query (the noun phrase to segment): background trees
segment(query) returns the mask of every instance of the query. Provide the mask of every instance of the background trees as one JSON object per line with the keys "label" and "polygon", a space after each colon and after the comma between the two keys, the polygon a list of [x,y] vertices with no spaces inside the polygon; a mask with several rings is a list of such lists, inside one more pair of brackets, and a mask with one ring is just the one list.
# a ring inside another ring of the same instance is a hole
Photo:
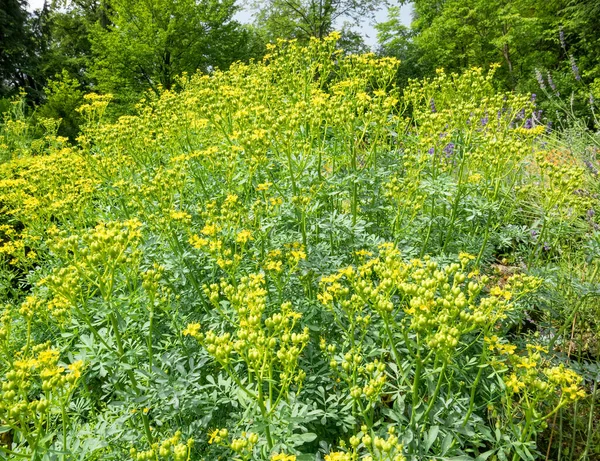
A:
{"label": "background trees", "polygon": [[127,91],[136,95],[149,88],[156,92],[161,88],[171,89],[177,76],[184,72],[207,71],[211,69],[227,67],[231,62],[249,57],[248,40],[250,35],[232,17],[237,9],[234,0],[177,0],[112,0],[107,13],[108,25],[103,25],[99,20],[93,25],[90,37],[94,59],[90,69],[91,74],[98,83],[98,90],[122,94]]}
{"label": "background trees", "polygon": [[371,17],[382,5],[387,4],[386,0],[268,0],[266,1],[258,1],[254,4],[257,11],[256,23],[267,40],[272,40],[278,38],[294,38],[304,42],[313,37],[321,39],[345,22],[342,45],[353,51],[361,51],[359,35],[350,29],[351,24],[357,25],[360,20]]}
{"label": "background trees", "polygon": [[[600,33],[595,26],[600,18],[600,3],[590,0],[551,0],[543,2],[532,0],[415,0],[410,42],[415,49],[420,68],[428,72],[440,66],[452,71],[460,71],[473,66],[487,67],[494,62],[501,65],[498,74],[501,84],[507,88],[524,91],[539,90],[535,77],[535,69],[556,72],[559,81],[564,73],[570,72],[571,56],[586,69],[585,76],[591,80],[599,75],[599,56],[591,50],[600,43]],[[389,33],[383,37],[382,47],[383,53],[391,53]]]}
{"label": "background trees", "polygon": [[[252,28],[241,24],[232,18],[239,7],[234,0],[47,0],[42,8],[32,13],[26,10],[27,3],[23,0],[8,0],[0,5],[0,98],[10,98],[22,87],[28,91],[30,104],[47,103],[38,112],[46,117],[62,118],[61,134],[71,137],[77,132],[76,100],[82,96],[77,91],[110,93],[114,95],[115,114],[127,113],[147,89],[158,93],[163,89],[172,89],[176,78],[183,73],[206,72],[219,68],[225,69],[234,61],[260,56],[263,46]],[[8,100],[4,99],[0,109],[8,106]]]}
{"label": "background trees", "polygon": [[[243,25],[234,18],[242,6],[238,0],[46,0],[42,8],[32,13],[26,10],[26,0],[5,0],[0,5],[0,111],[5,111],[10,97],[25,89],[30,107],[53,101],[42,113],[63,119],[63,134],[71,136],[77,131],[77,122],[67,122],[65,114],[71,114],[76,98],[67,97],[68,91],[57,91],[56,82],[69,82],[61,86],[63,90],[75,84],[84,92],[112,93],[114,114],[128,113],[147,89],[159,94],[163,89],[173,89],[178,74],[227,69],[232,62],[261,57],[266,43],[282,38],[306,41],[313,37],[321,39],[336,28],[343,28],[339,47],[352,54],[368,50],[356,25],[369,18],[380,8],[393,2],[384,0],[256,0],[254,25]],[[437,68],[460,72],[473,66],[488,68],[492,63],[500,63],[495,82],[504,89],[541,93],[535,70],[549,88],[548,74],[565,94],[575,92],[581,101],[590,97],[582,82],[600,90],[600,57],[596,51],[600,43],[600,3],[592,0],[414,0],[411,26],[403,25],[397,4],[389,9],[389,19],[377,25],[380,54],[398,57],[402,62],[398,72],[398,82],[403,86],[409,79],[429,75]],[[577,67],[579,80],[572,78]]]}
{"label": "background trees", "polygon": [[35,69],[35,42],[29,16],[26,10],[26,0],[3,0],[0,10],[0,97],[12,94],[20,87],[38,88],[34,77]]}

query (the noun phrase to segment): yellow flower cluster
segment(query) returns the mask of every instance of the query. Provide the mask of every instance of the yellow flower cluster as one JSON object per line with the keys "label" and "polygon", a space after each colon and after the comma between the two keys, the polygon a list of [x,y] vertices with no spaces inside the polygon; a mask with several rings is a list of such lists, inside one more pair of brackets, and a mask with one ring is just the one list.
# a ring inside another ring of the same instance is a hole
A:
{"label": "yellow flower cluster", "polygon": [[82,235],[72,234],[52,228],[48,231],[52,238],[48,243],[51,251],[63,261],[64,266],[55,268],[51,274],[39,283],[46,286],[56,295],[61,297],[76,306],[78,297],[86,284],[94,289],[98,289],[105,300],[112,296],[116,276],[119,272],[126,274],[137,269],[141,255],[138,247],[141,237],[141,222],[137,220],[129,220],[124,222],[116,222],[102,223]]}
{"label": "yellow flower cluster", "polygon": [[296,461],[296,456],[283,453],[279,453],[279,454],[274,455],[271,457],[271,461]]}
{"label": "yellow flower cluster", "polygon": [[136,448],[132,447],[130,451],[130,456],[133,461],[153,461],[157,460],[174,461],[190,461],[191,449],[194,443],[192,438],[188,439],[185,443],[181,442],[181,432],[177,431],[174,435],[159,442],[154,442],[149,450],[139,451]]}
{"label": "yellow flower cluster", "polygon": [[504,342],[498,336],[494,335],[486,339],[490,350],[495,350],[501,355],[499,360],[496,356],[490,363],[497,368],[502,369],[508,365],[508,371],[503,377],[505,385],[515,399],[528,403],[535,402],[542,402],[552,396],[557,396],[559,400],[558,406],[584,398],[586,394],[581,386],[582,377],[572,370],[567,368],[562,364],[558,366],[552,366],[544,355],[548,352],[544,347],[529,343],[526,348],[526,353],[518,353],[516,346]]}
{"label": "yellow flower cluster", "polygon": [[[81,377],[84,366],[84,361],[76,361],[66,366],[59,365],[60,354],[58,350],[51,347],[50,343],[45,343],[25,348],[16,354],[9,370],[1,380],[0,419],[9,426],[23,430],[22,423],[28,421],[35,425],[37,430],[42,430],[41,424],[49,418],[49,411],[58,409],[67,404],[71,394]],[[41,389],[41,393],[35,398],[30,397],[31,391]]]}
{"label": "yellow flower cluster", "polygon": [[[300,385],[305,376],[304,372],[298,369],[298,358],[310,340],[307,327],[301,332],[294,332],[295,326],[301,315],[293,310],[290,302],[282,303],[279,311],[265,318],[267,294],[264,274],[253,274],[247,277],[242,277],[236,286],[224,282],[205,287],[205,294],[216,310],[221,311],[222,294],[229,303],[236,317],[230,319],[235,329],[234,333],[225,332],[220,334],[210,330],[204,334],[198,323],[190,323],[184,331],[185,335],[192,336],[204,346],[208,353],[227,369],[232,361],[241,361],[246,364],[248,373],[260,382],[278,377],[278,391],[283,397],[292,383]],[[230,317],[224,313],[225,318]]]}
{"label": "yellow flower cluster", "polygon": [[403,453],[403,448],[396,433],[394,425],[389,427],[387,437],[371,436],[368,432],[366,426],[362,426],[359,434],[353,436],[349,439],[350,451],[341,451],[331,452],[325,456],[325,461],[407,461]]}
{"label": "yellow flower cluster", "polygon": [[465,271],[467,263],[473,258],[463,255],[460,262],[441,267],[433,260],[427,259],[404,262],[398,250],[386,243],[380,247],[380,256],[356,268],[346,268],[331,276],[322,278],[319,300],[331,309],[336,303],[349,315],[356,317],[357,313],[373,311],[384,319],[397,316],[400,309],[408,316],[410,329],[422,335],[429,348],[449,352],[457,346],[462,335],[488,324],[492,325],[502,318],[512,307],[510,303],[511,292],[494,286],[489,295],[481,298],[480,294],[487,281],[487,277],[470,276]]}
{"label": "yellow flower cluster", "polygon": [[366,362],[359,350],[351,350],[343,354],[336,354],[336,346],[332,344],[327,345],[323,337],[320,344],[321,349],[328,357],[330,366],[340,378],[344,380],[350,392],[350,396],[355,400],[363,399],[367,401],[370,405],[374,404],[380,400],[386,381],[385,364],[376,359],[370,362]]}

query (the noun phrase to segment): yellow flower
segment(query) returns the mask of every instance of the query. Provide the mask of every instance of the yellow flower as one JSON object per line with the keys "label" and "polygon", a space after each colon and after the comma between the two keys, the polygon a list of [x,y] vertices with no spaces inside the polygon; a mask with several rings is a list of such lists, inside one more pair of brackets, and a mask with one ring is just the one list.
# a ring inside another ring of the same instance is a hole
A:
{"label": "yellow flower", "polygon": [[220,441],[219,433],[219,429],[215,429],[209,434],[209,438],[208,442],[209,444],[218,443],[218,441]]}
{"label": "yellow flower", "polygon": [[325,456],[325,461],[351,461],[351,457],[348,453],[340,452],[331,452],[330,454],[326,455]]}
{"label": "yellow flower", "polygon": [[84,363],[81,359],[77,361],[72,363],[68,366],[68,368],[71,372],[72,375],[77,379],[81,377],[81,373],[84,365]]}
{"label": "yellow flower", "polygon": [[507,355],[514,355],[515,351],[516,351],[516,347],[515,345],[507,344],[498,344],[497,347],[498,351],[502,354]]}
{"label": "yellow flower", "polygon": [[242,230],[237,234],[236,238],[236,242],[241,244],[245,244],[246,243],[250,240],[252,240],[252,235],[250,231],[248,230]]}
{"label": "yellow flower", "polygon": [[202,234],[209,236],[211,236],[215,235],[218,231],[218,229],[216,225],[214,224],[206,224],[202,230]]}
{"label": "yellow flower", "polygon": [[192,218],[190,214],[186,212],[175,210],[171,210],[170,212],[170,216],[172,220],[178,221],[187,222],[191,221],[191,217]]}
{"label": "yellow flower", "polygon": [[200,249],[208,245],[209,241],[196,235],[192,235],[189,239],[189,243],[195,248]]}
{"label": "yellow flower", "polygon": [[256,190],[260,192],[263,191],[267,191],[272,184],[273,183],[268,182],[267,182],[259,184],[256,188]]}
{"label": "yellow flower", "polygon": [[482,175],[478,173],[476,173],[468,176],[468,182],[474,184],[478,184],[482,179]]}
{"label": "yellow flower", "polygon": [[210,444],[217,443],[217,444],[221,442],[222,440],[228,436],[228,430],[226,429],[214,429],[214,430],[210,432],[209,437],[208,443]]}
{"label": "yellow flower", "polygon": [[280,453],[275,455],[271,457],[271,461],[296,461],[296,456],[294,455],[288,455],[284,453]]}
{"label": "yellow flower", "polygon": [[197,337],[200,331],[201,325],[198,323],[191,323],[187,325],[187,326],[183,331],[183,336],[188,336]]}
{"label": "yellow flower", "polygon": [[510,389],[513,393],[517,393],[526,386],[525,385],[525,384],[519,380],[515,374],[511,374],[507,380],[505,380],[505,384],[509,390]]}

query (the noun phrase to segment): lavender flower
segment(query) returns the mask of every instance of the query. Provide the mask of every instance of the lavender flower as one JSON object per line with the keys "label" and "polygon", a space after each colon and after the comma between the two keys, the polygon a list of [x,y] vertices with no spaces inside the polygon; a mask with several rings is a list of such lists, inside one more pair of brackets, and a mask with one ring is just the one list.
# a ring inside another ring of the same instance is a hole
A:
{"label": "lavender flower", "polygon": [[532,238],[536,238],[538,234],[537,230],[533,229],[531,232],[531,236]]}
{"label": "lavender flower", "polygon": [[487,115],[481,119],[481,124],[484,128],[487,125],[489,120]]}
{"label": "lavender flower", "polygon": [[454,152],[455,144],[451,142],[445,146],[443,150],[446,154],[446,157],[450,157],[453,153]]}
{"label": "lavender flower", "polygon": [[527,118],[525,122],[524,127],[525,129],[529,129],[533,128],[533,122],[531,118]]}
{"label": "lavender flower", "polygon": [[537,96],[535,93],[532,93],[531,96],[531,102],[535,104],[535,103]]}
{"label": "lavender flower", "polygon": [[536,78],[541,89],[544,90],[545,88],[545,84],[543,76],[541,72],[537,69],[535,71]]}
{"label": "lavender flower", "polygon": [[552,121],[548,121],[547,125],[546,126],[546,133],[550,133],[552,130]]}
{"label": "lavender flower", "polygon": [[576,80],[579,81],[581,80],[581,76],[580,76],[578,67],[572,54],[568,56],[569,57],[571,65],[571,68]]}
{"label": "lavender flower", "polygon": [[430,103],[431,110],[434,114],[436,112],[436,108],[434,98],[431,98]]}
{"label": "lavender flower", "polygon": [[561,26],[559,33],[559,37],[560,41],[562,47],[566,49],[566,45],[564,32]]}
{"label": "lavender flower", "polygon": [[589,209],[587,212],[588,219],[589,217],[590,219],[594,217],[595,215],[595,210],[593,209]]}
{"label": "lavender flower", "polygon": [[545,251],[549,251],[551,248],[549,244],[550,243],[545,242],[543,248]]}
{"label": "lavender flower", "polygon": [[550,73],[549,71],[547,74],[548,83],[551,89],[555,92],[556,92],[556,86]]}
{"label": "lavender flower", "polygon": [[435,151],[434,147],[431,147],[428,151],[428,152],[430,155],[434,155]]}
{"label": "lavender flower", "polygon": [[592,93],[590,93],[589,99],[589,103],[591,107],[593,107],[595,102],[595,101],[594,97]]}
{"label": "lavender flower", "polygon": [[598,171],[595,167],[590,160],[587,160],[584,162],[586,166],[591,173],[596,176],[598,175]]}

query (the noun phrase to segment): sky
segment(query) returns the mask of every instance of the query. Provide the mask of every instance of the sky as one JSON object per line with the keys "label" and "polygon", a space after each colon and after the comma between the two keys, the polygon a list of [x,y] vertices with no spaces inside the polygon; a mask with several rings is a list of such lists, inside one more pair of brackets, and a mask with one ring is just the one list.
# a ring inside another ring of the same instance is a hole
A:
{"label": "sky", "polygon": [[[367,45],[373,48],[377,43],[376,31],[374,27],[374,23],[386,21],[387,17],[387,8],[385,7],[376,12],[375,21],[368,19],[363,20],[359,26],[359,30],[363,36]],[[401,20],[404,25],[410,25],[411,19],[411,7],[410,4],[401,6]],[[238,12],[235,19],[243,23],[248,23],[252,22],[252,14],[247,10],[243,10]],[[44,3],[44,0],[29,0],[29,10],[32,11],[42,7]],[[392,3],[396,3],[393,0]]]}

